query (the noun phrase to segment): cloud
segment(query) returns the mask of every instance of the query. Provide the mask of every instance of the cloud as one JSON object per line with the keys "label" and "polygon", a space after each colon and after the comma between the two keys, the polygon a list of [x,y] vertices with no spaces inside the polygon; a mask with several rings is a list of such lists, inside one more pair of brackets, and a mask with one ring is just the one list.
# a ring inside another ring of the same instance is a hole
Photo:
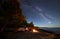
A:
{"label": "cloud", "polygon": [[49,19],[45,17],[43,13],[38,14],[46,21],[50,24],[52,23]]}
{"label": "cloud", "polygon": [[42,11],[42,9],[38,7],[35,7],[35,9],[39,10],[37,11]]}
{"label": "cloud", "polygon": [[50,15],[46,13],[45,14],[46,16],[51,19],[53,19],[55,18]]}
{"label": "cloud", "polygon": [[48,14],[42,12],[44,11],[39,7],[37,6],[35,7],[36,11],[37,11],[41,12],[37,15],[39,15],[49,24],[51,24],[52,23],[50,19],[48,19],[53,17],[49,15],[48,17]]}
{"label": "cloud", "polygon": [[42,13],[38,14],[45,20],[48,21],[48,20]]}

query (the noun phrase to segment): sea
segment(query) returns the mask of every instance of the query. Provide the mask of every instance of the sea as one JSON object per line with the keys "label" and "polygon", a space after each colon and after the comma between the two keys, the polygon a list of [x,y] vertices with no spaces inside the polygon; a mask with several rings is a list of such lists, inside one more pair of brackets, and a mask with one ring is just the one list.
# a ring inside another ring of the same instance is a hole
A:
{"label": "sea", "polygon": [[57,34],[60,34],[60,28],[39,28],[41,29],[53,32]]}

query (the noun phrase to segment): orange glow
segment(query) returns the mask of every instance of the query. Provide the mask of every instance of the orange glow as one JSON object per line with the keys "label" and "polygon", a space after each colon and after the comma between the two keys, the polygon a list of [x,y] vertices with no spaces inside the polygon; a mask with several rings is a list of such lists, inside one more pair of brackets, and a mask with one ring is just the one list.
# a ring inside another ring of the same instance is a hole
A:
{"label": "orange glow", "polygon": [[40,32],[38,30],[34,29],[33,28],[33,32]]}
{"label": "orange glow", "polygon": [[26,30],[29,30],[27,27]]}

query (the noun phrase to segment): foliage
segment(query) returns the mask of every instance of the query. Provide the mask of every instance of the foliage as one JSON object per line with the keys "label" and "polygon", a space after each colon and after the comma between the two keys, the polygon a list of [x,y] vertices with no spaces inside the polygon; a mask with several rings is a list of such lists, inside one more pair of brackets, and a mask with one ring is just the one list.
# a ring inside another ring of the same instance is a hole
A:
{"label": "foliage", "polygon": [[22,11],[19,5],[19,2],[16,0],[4,0],[2,4],[1,2],[1,7],[0,12],[1,16],[0,14],[0,18],[4,18],[2,19],[0,19],[0,26],[4,26],[2,27],[3,29],[10,26],[13,27],[13,25],[16,29],[18,26],[23,26],[21,25],[26,26],[27,24],[27,22],[25,18],[22,14]]}

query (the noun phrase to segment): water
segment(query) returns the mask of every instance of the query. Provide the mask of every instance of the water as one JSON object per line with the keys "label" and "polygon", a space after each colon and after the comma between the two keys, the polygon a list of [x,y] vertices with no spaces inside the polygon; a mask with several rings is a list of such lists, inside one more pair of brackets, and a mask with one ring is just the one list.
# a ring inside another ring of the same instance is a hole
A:
{"label": "water", "polygon": [[51,31],[57,34],[60,34],[60,28],[39,28],[41,29],[48,30],[46,31]]}

